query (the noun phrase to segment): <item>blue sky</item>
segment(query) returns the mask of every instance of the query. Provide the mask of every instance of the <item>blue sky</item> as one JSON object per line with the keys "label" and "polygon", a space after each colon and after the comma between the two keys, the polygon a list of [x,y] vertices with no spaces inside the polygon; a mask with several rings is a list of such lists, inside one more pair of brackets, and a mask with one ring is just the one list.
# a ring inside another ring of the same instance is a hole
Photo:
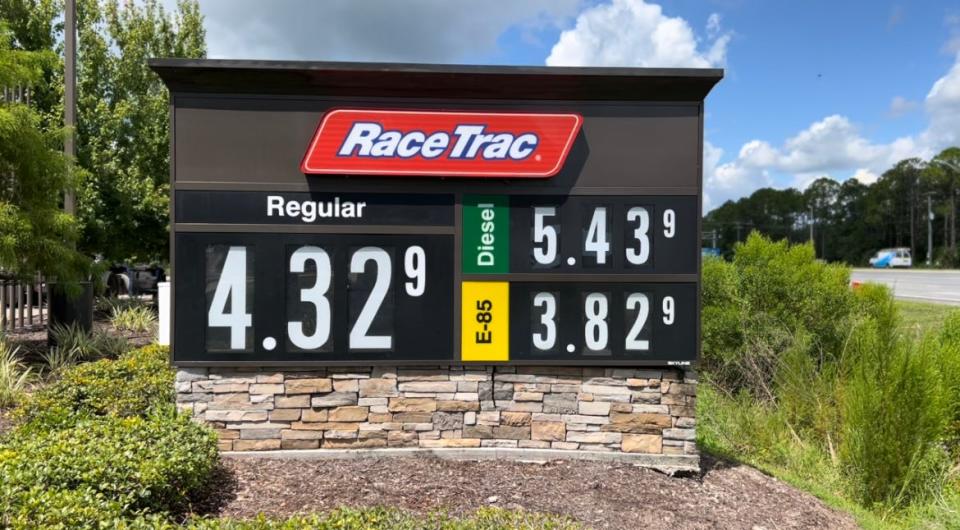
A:
{"label": "blue sky", "polygon": [[707,107],[705,165],[706,209],[764,186],[802,186],[825,174],[839,180],[854,177],[868,183],[896,161],[909,156],[929,157],[946,146],[960,144],[960,3],[943,1],[864,1],[660,0],[521,0],[408,0],[401,2],[389,0],[271,0],[201,0],[211,58],[243,58],[619,66],[714,66],[726,68],[726,78],[709,97]]}

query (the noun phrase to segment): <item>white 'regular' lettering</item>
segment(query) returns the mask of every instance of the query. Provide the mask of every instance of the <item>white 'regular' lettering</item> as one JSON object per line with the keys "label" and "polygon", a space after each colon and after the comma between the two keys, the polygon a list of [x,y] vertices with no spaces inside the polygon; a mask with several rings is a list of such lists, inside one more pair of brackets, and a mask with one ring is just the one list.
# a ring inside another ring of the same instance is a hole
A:
{"label": "white 'regular' lettering", "polygon": [[288,200],[281,196],[269,195],[267,199],[267,217],[284,217],[299,218],[302,222],[311,223],[319,219],[336,218],[347,218],[356,219],[363,218],[367,203],[341,200],[340,196],[334,196],[332,200],[322,201],[316,201],[308,200],[304,201]]}

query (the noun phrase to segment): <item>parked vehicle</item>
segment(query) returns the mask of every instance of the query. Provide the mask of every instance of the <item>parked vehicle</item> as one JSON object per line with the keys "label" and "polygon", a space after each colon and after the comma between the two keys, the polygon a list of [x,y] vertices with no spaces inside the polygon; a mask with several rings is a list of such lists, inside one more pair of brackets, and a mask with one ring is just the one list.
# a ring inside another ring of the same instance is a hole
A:
{"label": "parked vehicle", "polygon": [[121,264],[116,264],[103,274],[103,283],[106,287],[106,294],[112,296],[125,295],[156,294],[158,283],[166,280],[165,270],[157,265],[140,264],[132,266]]}
{"label": "parked vehicle", "polygon": [[883,249],[877,252],[869,261],[870,265],[876,268],[912,267],[912,258],[910,249],[903,247]]}

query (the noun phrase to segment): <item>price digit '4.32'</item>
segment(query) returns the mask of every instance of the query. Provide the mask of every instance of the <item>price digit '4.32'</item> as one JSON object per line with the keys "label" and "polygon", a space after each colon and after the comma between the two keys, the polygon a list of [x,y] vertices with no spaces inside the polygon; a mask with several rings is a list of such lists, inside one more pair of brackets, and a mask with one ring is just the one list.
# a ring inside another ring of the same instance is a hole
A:
{"label": "price digit '4.32'", "polygon": [[290,257],[290,273],[304,273],[306,269],[306,262],[311,261],[316,265],[316,281],[313,287],[300,290],[300,298],[302,302],[312,303],[316,311],[315,324],[315,332],[311,335],[307,335],[304,330],[304,322],[300,321],[288,322],[287,327],[289,337],[292,343],[299,348],[306,349],[318,349],[324,346],[328,340],[330,335],[331,308],[329,300],[325,296],[330,287],[331,279],[331,266],[329,257],[326,251],[318,247],[312,246],[307,246],[297,249]]}
{"label": "price digit '4.32'", "polygon": [[[230,348],[236,350],[246,350],[246,332],[248,327],[252,325],[252,315],[246,312],[246,276],[247,248],[240,246],[231,246],[227,253],[221,273],[208,314],[208,326],[213,327],[225,327],[230,328]],[[230,311],[226,312],[228,298],[231,304]]]}
{"label": "price digit '4.32'", "polygon": [[[325,249],[309,245],[298,248],[291,254],[288,269],[291,274],[304,274],[308,272],[308,264],[312,263],[316,271],[314,284],[299,290],[299,302],[311,305],[313,314],[286,323],[287,336],[295,347],[304,350],[320,350],[330,341],[333,310],[330,291],[333,278],[330,256]],[[243,246],[230,246],[227,251],[207,314],[207,325],[211,328],[230,328],[230,350],[247,350],[247,333],[252,326],[253,316],[248,312],[247,273],[248,248]],[[372,335],[370,332],[375,320],[391,290],[393,265],[390,253],[383,248],[370,246],[360,248],[354,251],[349,262],[349,272],[354,275],[365,274],[373,265],[374,283],[349,332],[348,349],[393,349],[393,333]],[[403,260],[403,271],[406,277],[403,287],[409,297],[422,297],[427,290],[427,266],[425,249],[417,244],[407,248]],[[308,334],[309,322],[315,323],[313,331]]]}

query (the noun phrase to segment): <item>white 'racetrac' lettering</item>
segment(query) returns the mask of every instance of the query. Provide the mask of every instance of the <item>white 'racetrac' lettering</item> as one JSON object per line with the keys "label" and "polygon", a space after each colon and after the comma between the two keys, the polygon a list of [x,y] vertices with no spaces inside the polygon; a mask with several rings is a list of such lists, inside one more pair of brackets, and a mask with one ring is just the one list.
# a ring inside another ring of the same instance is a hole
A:
{"label": "white 'racetrac' lettering", "polygon": [[371,122],[354,122],[338,152],[338,156],[348,157],[352,156],[380,158],[409,158],[417,156],[427,159],[436,159],[449,151],[448,158],[453,159],[515,160],[527,159],[536,149],[540,138],[534,133],[515,134],[502,132],[486,133],[486,125],[459,125],[452,132],[438,131],[428,134],[421,131],[402,132],[395,130],[384,130],[380,124]]}
{"label": "white 'racetrac' lettering", "polygon": [[283,196],[269,195],[267,199],[267,217],[299,217],[304,222],[310,223],[318,219],[331,218],[362,218],[364,209],[368,204],[364,202],[342,201],[338,195],[331,201],[306,201],[286,200]]}

